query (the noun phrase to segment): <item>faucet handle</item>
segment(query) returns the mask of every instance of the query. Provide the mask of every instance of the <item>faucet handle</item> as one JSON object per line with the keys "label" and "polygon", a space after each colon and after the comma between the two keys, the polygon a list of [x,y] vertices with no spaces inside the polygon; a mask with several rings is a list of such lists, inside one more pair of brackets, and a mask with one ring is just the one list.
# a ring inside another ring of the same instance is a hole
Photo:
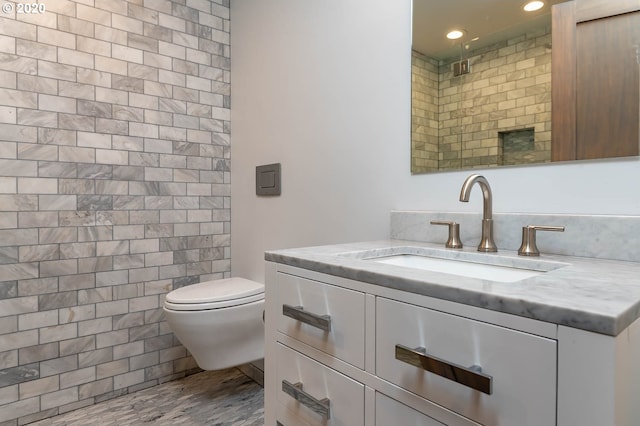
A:
{"label": "faucet handle", "polygon": [[446,248],[452,248],[459,249],[464,247],[460,239],[460,227],[459,223],[452,221],[434,221],[429,222],[433,225],[447,225],[449,230],[448,239],[445,245]]}
{"label": "faucet handle", "polygon": [[560,226],[551,226],[533,225],[530,225],[522,227],[522,242],[520,247],[518,250],[518,255],[525,256],[539,256],[540,254],[536,244],[536,231],[556,231],[563,232],[566,227]]}

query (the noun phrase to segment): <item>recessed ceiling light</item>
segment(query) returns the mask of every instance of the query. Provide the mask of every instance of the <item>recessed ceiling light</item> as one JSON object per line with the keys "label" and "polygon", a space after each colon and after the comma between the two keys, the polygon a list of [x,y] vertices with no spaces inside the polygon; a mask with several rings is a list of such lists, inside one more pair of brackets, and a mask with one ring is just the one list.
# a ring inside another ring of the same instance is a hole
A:
{"label": "recessed ceiling light", "polygon": [[523,8],[524,10],[528,12],[535,11],[540,9],[544,6],[544,2],[540,1],[529,1]]}
{"label": "recessed ceiling light", "polygon": [[449,39],[453,40],[461,38],[463,36],[463,32],[459,30],[454,30],[447,33],[446,37]]}

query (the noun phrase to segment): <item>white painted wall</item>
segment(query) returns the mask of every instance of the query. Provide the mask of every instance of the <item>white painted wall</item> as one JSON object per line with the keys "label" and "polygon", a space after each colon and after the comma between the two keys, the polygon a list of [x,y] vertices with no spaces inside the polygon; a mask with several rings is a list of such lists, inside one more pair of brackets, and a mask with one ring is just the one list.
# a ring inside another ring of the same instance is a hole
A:
{"label": "white painted wall", "polygon": [[[235,0],[231,2],[232,92],[232,274],[262,281],[264,276],[263,251],[273,249],[386,238],[389,232],[389,211],[393,209],[460,211],[481,211],[480,192],[473,194],[471,203],[460,203],[458,199],[461,183],[471,172],[450,172],[417,176],[410,175],[410,86],[411,0],[330,0],[316,1],[282,0],[250,1]],[[640,215],[640,160],[628,160],[546,165],[481,171],[493,186],[495,212],[509,212]],[[255,192],[255,165],[282,163],[282,195],[278,197],[256,197]]]}

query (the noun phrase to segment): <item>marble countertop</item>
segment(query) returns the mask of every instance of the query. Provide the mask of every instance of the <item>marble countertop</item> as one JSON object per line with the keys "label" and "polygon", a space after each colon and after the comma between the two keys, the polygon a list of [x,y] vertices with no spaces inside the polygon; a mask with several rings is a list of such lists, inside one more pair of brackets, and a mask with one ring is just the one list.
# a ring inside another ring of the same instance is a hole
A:
{"label": "marble countertop", "polygon": [[[265,253],[265,260],[423,295],[464,304],[609,335],[616,336],[640,316],[640,262],[617,261],[593,258],[545,255],[535,258],[518,256],[514,251],[501,250],[497,253],[478,253],[473,246],[461,250],[445,249],[442,244],[437,244],[400,240],[376,241],[269,251]],[[421,253],[436,257],[497,264],[504,266],[523,267],[548,271],[536,276],[513,282],[499,282],[386,264],[365,259],[372,256]]]}

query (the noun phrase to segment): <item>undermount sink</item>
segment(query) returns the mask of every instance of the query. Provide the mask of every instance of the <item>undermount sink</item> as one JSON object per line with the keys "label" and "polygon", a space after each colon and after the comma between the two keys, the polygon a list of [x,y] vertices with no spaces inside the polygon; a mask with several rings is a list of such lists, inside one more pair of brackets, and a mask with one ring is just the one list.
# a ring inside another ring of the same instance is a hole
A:
{"label": "undermount sink", "polygon": [[417,255],[396,255],[373,259],[376,262],[444,273],[455,275],[495,281],[502,282],[513,282],[539,275],[547,271],[542,271],[476,263],[465,261],[436,258]]}
{"label": "undermount sink", "polygon": [[395,247],[386,249],[380,249],[351,253],[344,253],[343,255],[369,261],[415,269],[499,282],[514,282],[537,276],[568,265],[564,263],[503,256],[497,255],[434,249],[426,247]]}

